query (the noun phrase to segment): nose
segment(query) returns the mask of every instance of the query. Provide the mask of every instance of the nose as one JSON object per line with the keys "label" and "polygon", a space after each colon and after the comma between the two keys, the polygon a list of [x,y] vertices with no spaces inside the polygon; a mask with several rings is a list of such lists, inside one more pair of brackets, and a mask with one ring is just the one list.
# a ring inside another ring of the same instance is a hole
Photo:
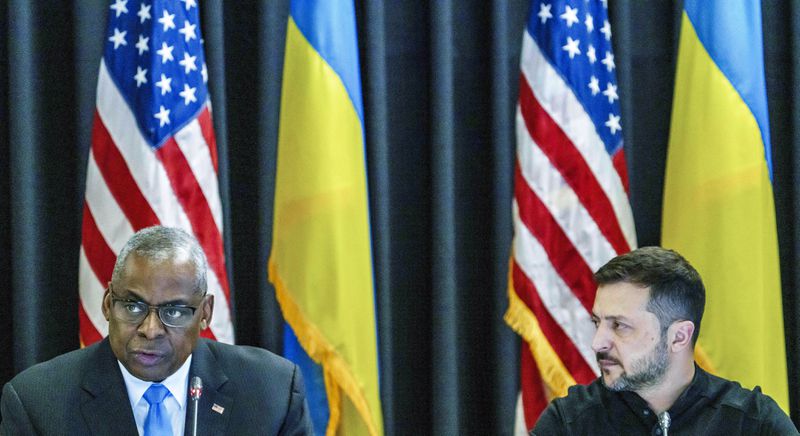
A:
{"label": "nose", "polygon": [[139,326],[138,331],[140,334],[148,339],[153,339],[165,334],[165,328],[159,317],[157,310],[150,308],[148,314]]}
{"label": "nose", "polygon": [[604,351],[608,351],[612,347],[612,343],[610,335],[607,328],[601,322],[598,326],[592,341],[592,348],[595,353]]}

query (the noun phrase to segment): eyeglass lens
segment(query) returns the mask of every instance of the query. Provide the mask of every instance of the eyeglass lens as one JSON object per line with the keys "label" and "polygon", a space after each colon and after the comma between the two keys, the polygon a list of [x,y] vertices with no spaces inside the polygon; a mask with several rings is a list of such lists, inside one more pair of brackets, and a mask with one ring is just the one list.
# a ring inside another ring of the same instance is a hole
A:
{"label": "eyeglass lens", "polygon": [[139,323],[145,320],[149,313],[151,307],[156,310],[159,317],[163,324],[172,327],[185,327],[191,322],[196,308],[177,306],[150,306],[144,303],[140,302],[125,300],[121,300],[114,298],[114,313],[117,318],[123,321],[131,323]]}

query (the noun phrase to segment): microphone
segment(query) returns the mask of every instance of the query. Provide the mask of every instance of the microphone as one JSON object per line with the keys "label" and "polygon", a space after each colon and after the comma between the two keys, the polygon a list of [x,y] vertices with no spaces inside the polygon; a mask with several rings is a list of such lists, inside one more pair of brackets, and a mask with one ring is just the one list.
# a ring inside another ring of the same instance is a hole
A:
{"label": "microphone", "polygon": [[190,381],[190,387],[189,392],[190,400],[189,413],[191,414],[190,419],[191,430],[189,434],[193,436],[197,436],[197,426],[199,402],[202,392],[203,387],[201,377],[193,376]]}
{"label": "microphone", "polygon": [[668,429],[671,423],[671,418],[668,412],[664,411],[658,415],[658,421],[663,433],[663,436],[668,436]]}

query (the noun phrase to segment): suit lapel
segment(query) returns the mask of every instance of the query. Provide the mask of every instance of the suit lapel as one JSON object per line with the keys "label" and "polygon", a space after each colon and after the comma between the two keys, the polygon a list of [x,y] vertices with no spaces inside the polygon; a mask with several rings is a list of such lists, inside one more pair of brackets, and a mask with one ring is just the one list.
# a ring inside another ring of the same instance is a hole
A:
{"label": "suit lapel", "polygon": [[[229,379],[217,363],[214,355],[205,339],[201,339],[194,350],[191,364],[190,377],[197,376],[201,378],[203,385],[203,389],[198,408],[198,433],[204,435],[226,434],[233,405],[233,398],[222,392],[222,388]],[[187,413],[186,432],[188,434],[192,425],[188,420],[191,414]]]}
{"label": "suit lapel", "polygon": [[87,371],[82,382],[84,393],[80,411],[91,433],[97,435],[138,436],[138,433],[124,382],[116,359],[107,340],[105,339],[93,348],[92,353],[88,358]]}

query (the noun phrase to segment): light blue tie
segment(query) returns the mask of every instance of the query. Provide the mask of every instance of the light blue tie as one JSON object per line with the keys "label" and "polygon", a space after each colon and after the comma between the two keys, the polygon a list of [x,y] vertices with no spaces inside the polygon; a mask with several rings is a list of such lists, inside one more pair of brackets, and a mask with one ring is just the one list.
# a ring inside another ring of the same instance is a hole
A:
{"label": "light blue tie", "polygon": [[169,417],[165,407],[163,401],[170,393],[168,389],[162,385],[154,383],[144,392],[144,398],[149,405],[148,413],[144,423],[144,436],[170,436],[173,434]]}

